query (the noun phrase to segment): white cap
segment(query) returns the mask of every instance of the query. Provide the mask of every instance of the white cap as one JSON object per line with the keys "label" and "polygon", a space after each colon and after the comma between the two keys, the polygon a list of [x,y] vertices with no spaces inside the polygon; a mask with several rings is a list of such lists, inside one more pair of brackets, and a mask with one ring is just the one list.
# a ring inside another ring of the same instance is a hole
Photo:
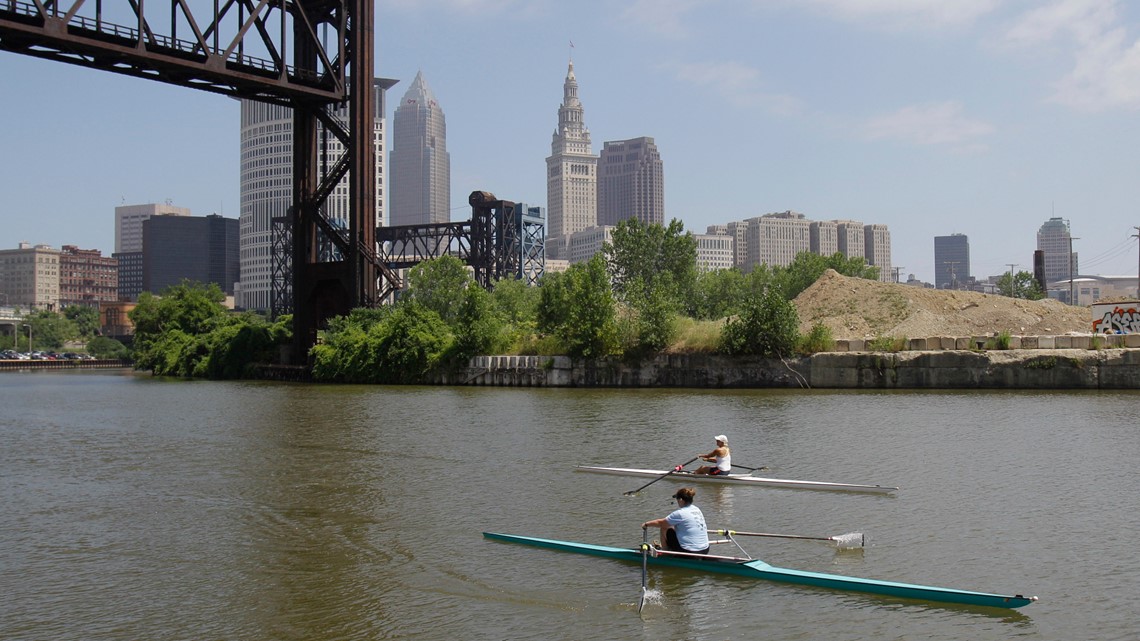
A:
{"label": "white cap", "polygon": [[723,435],[718,435],[715,437],[715,441],[721,442],[727,445],[728,441],[727,436]]}

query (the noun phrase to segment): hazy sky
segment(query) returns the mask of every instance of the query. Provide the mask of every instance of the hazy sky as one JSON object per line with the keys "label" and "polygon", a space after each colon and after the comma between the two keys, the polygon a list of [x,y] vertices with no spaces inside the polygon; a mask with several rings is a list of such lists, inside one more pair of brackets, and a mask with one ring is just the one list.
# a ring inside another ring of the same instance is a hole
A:
{"label": "hazy sky", "polygon": [[[1140,191],[1136,161],[1140,146],[1140,5],[1109,0],[451,0],[377,0],[377,75],[401,81],[389,92],[388,116],[419,69],[445,112],[451,158],[453,220],[469,219],[468,193],[485,189],[504,199],[545,206],[545,168],[569,57],[573,58],[595,154],[605,141],[654,136],[665,165],[666,211],[690,229],[791,209],[817,220],[842,218],[890,225],[894,266],[933,282],[933,237],[959,232],[969,236],[973,275],[982,278],[1014,269],[1031,271],[1037,229],[1053,215],[1070,221],[1082,274],[1137,274]],[[0,58],[0,248],[24,241],[113,251],[113,207],[169,200],[198,214],[239,215],[239,106],[230,98],[3,52]]]}

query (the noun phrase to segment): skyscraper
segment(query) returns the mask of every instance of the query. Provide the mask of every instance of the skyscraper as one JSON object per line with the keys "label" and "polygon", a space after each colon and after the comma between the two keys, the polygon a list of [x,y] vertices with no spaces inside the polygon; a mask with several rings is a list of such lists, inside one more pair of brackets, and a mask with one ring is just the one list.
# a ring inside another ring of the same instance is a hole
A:
{"label": "skyscraper", "polygon": [[168,202],[164,204],[155,203],[136,205],[124,205],[115,208],[115,253],[130,253],[142,251],[142,222],[153,216],[165,215],[184,216],[191,216],[191,209],[173,206]]}
{"label": "skyscraper", "polygon": [[956,288],[960,284],[965,282],[971,278],[969,247],[967,235],[956,233],[948,236],[939,236],[934,238],[935,287],[939,289]]}
{"label": "skyscraper", "polygon": [[143,222],[143,290],[157,294],[171,286],[180,284],[184,279],[206,284],[215,283],[225,294],[233,294],[239,271],[239,221],[214,214],[203,217],[184,217],[162,216],[153,217]]}
{"label": "skyscraper", "polygon": [[1037,233],[1037,249],[1044,251],[1045,271],[1045,277],[1047,284],[1063,280],[1067,281],[1079,273],[1077,266],[1077,254],[1072,252],[1072,240],[1068,221],[1058,217],[1053,217],[1044,223]]}
{"label": "skyscraper", "polygon": [[616,225],[623,220],[636,219],[645,224],[664,224],[663,163],[652,137],[640,137],[628,140],[605,142],[598,161],[598,195],[597,218],[599,225]]}
{"label": "skyscraper", "polygon": [[567,258],[561,254],[571,234],[598,224],[597,205],[597,172],[598,156],[592,154],[590,134],[584,123],[584,109],[579,99],[577,81],[571,60],[564,83],[564,97],[558,112],[558,126],[552,137],[551,154],[547,159],[547,209],[548,215],[547,238],[547,256],[553,258]]}
{"label": "skyscraper", "polygon": [[391,157],[391,176],[390,199],[391,221],[393,226],[450,222],[450,157],[446,147],[446,127],[444,114],[432,92],[425,82],[421,70],[416,76],[394,112]]}
{"label": "skyscraper", "polygon": [[[238,308],[264,311],[270,309],[272,292],[272,218],[286,216],[292,204],[293,127],[292,110],[286,107],[242,99],[241,104],[241,181],[239,229],[240,257],[240,282],[235,285],[235,304]],[[384,225],[385,91],[398,81],[388,79],[374,79],[374,127],[373,138],[376,169],[376,226]],[[347,174],[329,196],[322,210],[329,219],[348,227],[349,201],[349,178]],[[344,144],[318,124],[319,167],[330,168],[344,153]],[[348,127],[348,104],[331,113],[343,127]]]}

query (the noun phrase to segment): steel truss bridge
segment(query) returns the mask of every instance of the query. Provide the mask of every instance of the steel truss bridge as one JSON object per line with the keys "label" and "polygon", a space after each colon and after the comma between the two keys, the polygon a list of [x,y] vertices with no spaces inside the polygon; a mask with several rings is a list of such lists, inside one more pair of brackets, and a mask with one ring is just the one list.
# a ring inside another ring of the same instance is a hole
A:
{"label": "steel truss bridge", "polygon": [[[473,265],[480,284],[489,288],[495,279],[511,273],[532,283],[541,273],[543,261],[541,217],[479,191],[472,195],[473,218],[470,222],[411,228],[377,228],[373,132],[374,0],[219,0],[192,8],[190,0],[145,3],[141,0],[0,0],[0,50],[236,97],[283,105],[293,109],[293,206],[273,220],[274,311],[293,311],[294,362],[302,363],[324,320],[357,307],[372,307],[389,298],[402,285],[395,270],[408,265],[409,256],[435,257],[414,248],[434,247],[435,253],[451,252]],[[349,176],[349,221],[346,227],[324,215],[323,206],[336,185]],[[317,123],[342,142],[346,153],[323,172],[318,163]],[[329,108],[347,103],[350,111],[346,127],[331,115]],[[383,252],[378,252],[378,233],[384,237]]]}

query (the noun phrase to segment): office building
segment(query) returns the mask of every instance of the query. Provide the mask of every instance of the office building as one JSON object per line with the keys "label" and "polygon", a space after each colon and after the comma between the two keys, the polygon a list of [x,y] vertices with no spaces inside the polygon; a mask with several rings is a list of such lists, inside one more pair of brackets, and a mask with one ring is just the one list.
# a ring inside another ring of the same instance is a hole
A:
{"label": "office building", "polygon": [[665,218],[664,205],[663,164],[653,137],[640,137],[628,140],[605,142],[598,160],[597,171],[597,191],[598,195],[597,216],[599,225],[616,225],[623,220],[636,219],[645,224],[664,224]]}
{"label": "office building", "polygon": [[99,308],[102,303],[118,301],[118,262],[114,257],[103,257],[101,251],[92,249],[85,250],[73,245],[64,245],[59,256],[59,304],[61,308],[76,305]]}
{"label": "office building", "polygon": [[140,294],[143,290],[143,251],[115,253],[111,256],[117,261],[118,297],[120,301],[137,302]]}
{"label": "office building", "polygon": [[838,235],[838,223],[835,221],[811,221],[809,224],[809,244],[811,252],[824,257],[829,257],[839,252]]}
{"label": "office building", "polygon": [[788,266],[801,252],[810,252],[827,258],[838,253],[847,258],[861,258],[869,265],[879,267],[879,279],[885,282],[893,282],[890,233],[887,225],[875,224],[865,225],[861,222],[848,220],[811,221],[802,214],[789,210],[725,224],[709,226],[708,234],[725,234],[733,239],[733,266],[746,273],[761,265],[776,266]]}
{"label": "office building", "polygon": [[450,222],[450,157],[446,144],[446,124],[443,111],[423,77],[419,71],[395,110],[393,118],[390,157],[390,224],[395,226]]}
{"label": "office building", "polygon": [[191,216],[191,211],[187,208],[173,206],[169,201],[161,204],[154,203],[135,205],[124,205],[115,208],[115,249],[113,253],[142,252],[142,223],[151,217],[163,215],[174,216]]}
{"label": "office building", "polygon": [[748,272],[760,265],[779,266],[788,266],[800,252],[810,251],[810,222],[802,214],[790,211],[771,213],[744,221],[748,223],[745,233],[745,256],[742,271]]}
{"label": "office building", "polygon": [[710,228],[710,233],[704,234],[695,234],[694,238],[696,242],[696,263],[699,271],[711,271],[733,268],[733,249],[734,241],[733,237],[728,235],[726,231],[714,230]]}
{"label": "office building", "polygon": [[865,258],[865,237],[864,226],[861,222],[848,220],[835,220],[837,233],[836,237],[838,252],[849,258]]}
{"label": "office building", "polygon": [[564,83],[564,96],[558,112],[558,125],[552,137],[551,154],[546,160],[547,176],[547,257],[561,259],[568,257],[560,254],[568,249],[569,237],[573,234],[598,224],[597,207],[597,171],[598,157],[592,154],[590,134],[584,122],[584,109],[578,94],[578,85],[571,60]]}
{"label": "office building", "polygon": [[957,289],[971,278],[970,258],[968,237],[964,234],[957,233],[947,236],[939,236],[934,238],[935,288],[940,289]]}
{"label": "office building", "polygon": [[864,252],[863,256],[867,265],[877,267],[879,271],[879,281],[884,282],[894,282],[895,278],[892,272],[890,235],[887,225],[879,224],[869,224],[863,226],[864,236]]}
{"label": "office building", "polygon": [[233,295],[239,272],[239,220],[224,218],[216,214],[203,217],[175,217],[163,216],[153,217],[143,222],[143,291],[159,294],[168,287],[180,284],[184,280],[206,284],[215,283],[226,295]]}
{"label": "office building", "polygon": [[1044,252],[1044,267],[1046,283],[1050,285],[1058,281],[1067,281],[1079,274],[1077,255],[1072,249],[1072,238],[1070,232],[1069,222],[1059,217],[1052,217],[1042,225],[1037,233],[1037,249]]}
{"label": "office building", "polygon": [[25,309],[59,311],[60,275],[60,251],[47,245],[33,245],[21,241],[16,249],[0,250],[0,291],[5,307],[19,307]]}
{"label": "office building", "polygon": [[[286,217],[293,202],[292,183],[293,161],[293,113],[288,107],[242,99],[240,113],[240,151],[241,155],[239,236],[240,250],[240,281],[234,286],[235,304],[238,308],[265,311],[271,307],[273,262],[272,249],[273,218]],[[373,142],[375,157],[376,195],[376,226],[385,225],[384,191],[385,179],[385,92],[398,81],[376,78],[374,85]],[[349,227],[349,178],[347,174],[336,186],[325,202],[322,213],[334,226]],[[336,136],[318,124],[318,166],[325,169],[332,167],[345,154],[345,147]],[[348,103],[332,110],[332,116],[347,130],[349,120]]]}
{"label": "office building", "polygon": [[592,226],[574,233],[569,236],[566,248],[566,260],[571,264],[588,261],[596,254],[602,252],[605,243],[612,243],[613,226]]}

